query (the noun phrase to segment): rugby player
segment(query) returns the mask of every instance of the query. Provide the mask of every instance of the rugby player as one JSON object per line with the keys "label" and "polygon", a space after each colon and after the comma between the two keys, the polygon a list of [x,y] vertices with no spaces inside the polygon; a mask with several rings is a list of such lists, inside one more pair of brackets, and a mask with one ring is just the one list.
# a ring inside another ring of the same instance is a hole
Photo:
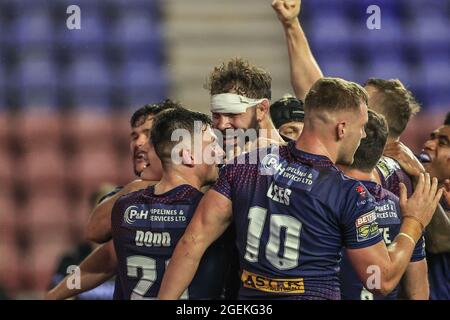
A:
{"label": "rugby player", "polygon": [[271,77],[269,73],[262,69],[252,65],[247,61],[240,58],[234,58],[215,67],[210,74],[206,86],[209,90],[211,98],[210,109],[214,128],[221,132],[223,139],[223,147],[229,160],[244,151],[249,151],[257,145],[267,145],[271,143],[280,143],[284,142],[275,127],[270,117],[271,81]]}
{"label": "rugby player", "polygon": [[[135,111],[130,119],[131,130],[130,139],[130,149],[132,156],[133,166],[133,170],[136,175],[141,178],[133,181],[123,187],[119,187],[114,190],[102,198],[91,214],[86,231],[86,238],[91,241],[102,244],[80,263],[81,281],[81,287],[77,289],[68,289],[67,282],[70,275],[63,279],[51,290],[46,294],[45,299],[66,299],[94,288],[108,280],[116,273],[117,262],[113,244],[111,240],[111,214],[115,201],[123,195],[138,190],[142,189],[160,179],[162,175],[162,169],[160,160],[157,156],[152,145],[149,142],[149,136],[154,117],[163,110],[174,108],[182,108],[179,103],[167,99],[160,104],[149,104],[142,107]],[[121,298],[117,290],[115,292],[115,298]]]}
{"label": "rugby player", "polygon": [[[339,167],[345,174],[360,181],[374,197],[376,201],[375,208],[379,228],[386,246],[389,246],[398,234],[402,218],[398,197],[377,183],[377,179],[373,171],[382,154],[388,135],[388,127],[384,117],[369,109],[368,114],[368,122],[365,127],[366,136],[356,151],[352,165]],[[427,263],[425,257],[425,244],[422,236],[417,243],[401,283],[403,297],[410,299],[418,299],[427,300],[429,296],[429,289],[427,277]],[[389,295],[385,297],[374,295],[365,288],[368,284],[363,284],[358,278],[344,250],[340,266],[341,298],[347,300],[382,300],[387,299],[394,300],[398,298],[398,290],[394,289]]]}
{"label": "rugby player", "polygon": [[[134,112],[130,120],[131,131],[130,138],[130,149],[132,157],[133,166],[133,170],[136,176],[141,178],[134,181],[123,187],[118,188],[106,196],[91,213],[86,230],[86,238],[91,241],[98,243],[103,243],[111,239],[111,210],[116,200],[123,195],[147,187],[151,181],[158,181],[161,177],[162,170],[160,161],[154,152],[149,152],[149,135],[152,125],[154,117],[161,111],[172,108],[181,108],[180,104],[169,99],[159,104],[149,104],[142,107]],[[145,167],[146,168],[144,177],[142,174]]]}
{"label": "rugby player", "polygon": [[429,268],[430,294],[430,299],[435,300],[450,300],[450,200],[450,113],[448,113],[443,125],[432,132],[429,139],[425,143],[420,156],[426,170],[432,176],[437,178],[440,184],[445,185],[444,197],[442,197],[441,203],[427,229],[426,237],[427,243],[427,257]]}
{"label": "rugby player", "polygon": [[[370,275],[368,271],[373,264],[380,267],[380,285],[371,289],[374,293],[386,295],[394,290],[409,264],[414,249],[431,217],[442,194],[442,189],[437,190],[437,180],[421,174],[415,193],[407,200],[404,191],[400,200],[403,219],[399,233],[388,251],[376,224],[375,200],[360,182],[344,175],[334,164],[350,165],[361,138],[365,137],[364,127],[367,121],[367,93],[360,85],[335,78],[322,78],[315,83],[305,99],[305,124],[300,139],[285,146],[271,146],[265,158],[259,158],[256,164],[233,162],[224,167],[216,184],[202,199],[185,233],[176,248],[165,274],[158,297],[162,299],[178,299],[191,282],[205,250],[233,223],[236,229],[236,242],[239,252],[241,275],[239,298],[340,299],[340,292],[338,274],[338,263],[343,244],[360,280],[365,283]],[[246,161],[251,158],[251,152],[240,155]]]}
{"label": "rugby player", "polygon": [[[112,217],[112,234],[118,261],[118,276],[124,299],[143,299],[156,297],[166,266],[178,241],[181,237],[192,216],[203,194],[199,189],[216,181],[218,174],[217,159],[223,158],[223,152],[212,129],[209,117],[201,113],[180,109],[165,111],[156,117],[151,133],[151,140],[156,152],[162,163],[163,169],[162,179],[155,185],[121,197],[114,206]],[[224,253],[227,243],[223,236],[209,248],[200,264],[197,274],[183,297],[193,299],[217,299],[221,297],[228,266],[228,258]],[[190,137],[183,137],[181,144],[177,141],[172,141],[171,136],[175,130],[184,130]],[[194,144],[196,140],[201,141],[202,152],[196,153]],[[173,158],[175,147],[182,163],[176,163]],[[194,126],[195,122],[202,124],[197,131]],[[205,154],[210,159],[203,159]]]}
{"label": "rugby player", "polygon": [[285,141],[296,140],[300,135],[303,128],[304,113],[302,101],[290,95],[287,95],[282,98],[276,101],[270,106],[270,112],[272,120],[275,126]]}

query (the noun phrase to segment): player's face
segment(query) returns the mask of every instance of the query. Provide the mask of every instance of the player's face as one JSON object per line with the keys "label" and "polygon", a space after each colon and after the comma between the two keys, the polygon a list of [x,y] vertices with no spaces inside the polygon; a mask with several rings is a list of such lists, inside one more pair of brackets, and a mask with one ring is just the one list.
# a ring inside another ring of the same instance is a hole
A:
{"label": "player's face", "polygon": [[368,121],[368,117],[367,106],[365,103],[362,103],[359,108],[359,112],[355,112],[349,113],[347,124],[347,128],[342,145],[342,147],[339,153],[336,163],[343,165],[351,165],[354,159],[354,155],[360,144],[361,139],[365,138],[366,135],[365,130],[365,125]]}
{"label": "player's face", "polygon": [[212,113],[213,127],[221,132],[223,136],[223,145],[236,145],[238,142],[237,138],[233,135],[227,137],[227,129],[241,129],[245,130],[250,129],[257,129],[258,125],[257,124],[255,107],[247,108],[246,112],[237,114],[229,113]]}
{"label": "player's face", "polygon": [[304,123],[299,121],[291,121],[280,126],[278,130],[280,134],[281,134],[292,139],[293,140],[297,140],[297,139],[300,135],[303,129]]}
{"label": "player's face", "polygon": [[162,173],[163,171],[161,162],[155,151],[154,147],[150,142],[149,144],[149,148],[147,154],[147,159],[148,163],[147,167],[144,168],[141,173],[140,176],[143,180],[155,181],[159,181],[162,177]]}
{"label": "player's face", "polygon": [[425,143],[422,151],[420,157],[421,161],[422,161],[427,172],[429,172],[432,177],[437,177],[440,182],[446,179],[450,178],[450,126],[441,126],[431,134],[429,139]]}
{"label": "player's face", "polygon": [[224,152],[220,145],[217,136],[209,125],[202,135],[202,146],[203,160],[200,169],[199,176],[203,178],[204,183],[202,184],[206,185],[214,183],[217,179],[219,170],[217,165],[222,159],[224,155]]}
{"label": "player's face", "polygon": [[149,115],[145,120],[138,122],[136,127],[132,128],[130,136],[131,138],[130,145],[130,149],[132,153],[133,167],[135,174],[139,176],[143,170],[147,165],[151,165],[148,158],[149,144],[149,140],[150,132],[153,121],[153,115]]}

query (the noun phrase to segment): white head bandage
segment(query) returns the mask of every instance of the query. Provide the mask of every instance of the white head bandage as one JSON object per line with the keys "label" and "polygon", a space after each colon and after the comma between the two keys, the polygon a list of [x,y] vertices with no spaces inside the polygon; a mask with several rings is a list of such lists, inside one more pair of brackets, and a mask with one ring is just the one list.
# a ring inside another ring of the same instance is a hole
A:
{"label": "white head bandage", "polygon": [[259,99],[254,99],[231,93],[224,93],[220,94],[214,95],[211,98],[211,113],[230,113],[234,114],[245,113],[248,108],[259,104],[263,102],[267,98]]}

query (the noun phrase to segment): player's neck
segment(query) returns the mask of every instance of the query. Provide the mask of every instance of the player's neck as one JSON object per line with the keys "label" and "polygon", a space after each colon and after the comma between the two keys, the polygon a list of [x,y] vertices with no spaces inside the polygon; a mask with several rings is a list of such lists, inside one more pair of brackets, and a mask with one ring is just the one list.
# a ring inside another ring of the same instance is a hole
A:
{"label": "player's neck", "polygon": [[374,171],[368,172],[363,171],[353,168],[346,166],[339,166],[339,167],[344,173],[346,175],[355,179],[362,181],[371,181],[377,183],[378,183],[378,180],[374,174]]}
{"label": "player's neck", "polygon": [[162,194],[167,192],[181,185],[185,184],[190,185],[197,189],[201,188],[202,184],[200,180],[195,174],[190,174],[190,172],[185,172],[189,170],[182,171],[177,169],[171,169],[169,170],[165,170],[161,179],[155,186],[155,194]]}
{"label": "player's neck", "polygon": [[337,148],[331,148],[323,138],[312,130],[307,130],[303,129],[301,136],[297,139],[296,144],[296,148],[305,152],[313,154],[318,155],[324,156],[328,158],[334,163],[336,163],[337,155]]}
{"label": "player's neck", "polygon": [[388,136],[386,143],[386,145],[390,143],[396,142],[400,140],[400,137],[395,138],[391,137]]}
{"label": "player's neck", "polygon": [[265,134],[267,139],[270,139],[280,143],[284,142],[283,138],[281,136],[278,131],[270,120],[266,119],[260,123],[260,129],[262,129],[266,131]]}

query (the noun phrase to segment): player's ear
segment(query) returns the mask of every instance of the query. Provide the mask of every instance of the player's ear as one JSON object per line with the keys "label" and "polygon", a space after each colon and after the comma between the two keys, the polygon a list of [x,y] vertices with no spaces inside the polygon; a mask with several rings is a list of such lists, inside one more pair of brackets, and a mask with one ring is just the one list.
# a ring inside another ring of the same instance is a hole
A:
{"label": "player's ear", "polygon": [[344,121],[340,121],[336,126],[336,138],[338,141],[343,139],[346,131],[346,122]]}
{"label": "player's ear", "polygon": [[261,103],[256,106],[256,116],[258,121],[262,121],[267,117],[269,113],[270,107],[269,103],[267,99],[264,99]]}
{"label": "player's ear", "polygon": [[194,159],[192,155],[190,150],[186,149],[182,149],[181,152],[182,164],[187,166],[192,167],[194,166]]}

